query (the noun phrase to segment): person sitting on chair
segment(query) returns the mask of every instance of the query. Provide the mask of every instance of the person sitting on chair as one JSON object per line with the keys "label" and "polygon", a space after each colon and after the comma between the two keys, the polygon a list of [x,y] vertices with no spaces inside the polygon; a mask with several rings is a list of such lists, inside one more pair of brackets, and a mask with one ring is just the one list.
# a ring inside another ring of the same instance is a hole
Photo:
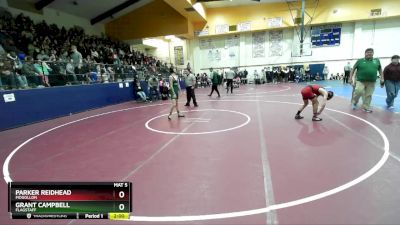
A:
{"label": "person sitting on chair", "polygon": [[319,72],[317,72],[315,76],[315,81],[320,81],[321,79]]}
{"label": "person sitting on chair", "polygon": [[133,83],[135,83],[135,89],[137,96],[139,96],[142,101],[144,102],[148,102],[147,97],[145,93],[142,88],[140,83],[139,80],[137,80]]}
{"label": "person sitting on chair", "polygon": [[167,85],[166,81],[163,81],[161,91],[161,99],[164,100],[168,100],[169,93],[169,89]]}

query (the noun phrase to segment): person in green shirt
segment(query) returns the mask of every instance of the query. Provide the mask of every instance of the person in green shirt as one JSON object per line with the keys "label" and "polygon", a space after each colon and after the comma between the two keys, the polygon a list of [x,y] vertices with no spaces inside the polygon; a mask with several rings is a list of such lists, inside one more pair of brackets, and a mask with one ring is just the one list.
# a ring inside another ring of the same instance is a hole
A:
{"label": "person in green shirt", "polygon": [[354,66],[350,74],[350,78],[352,82],[354,89],[352,100],[352,107],[355,111],[359,100],[362,96],[363,103],[362,107],[365,112],[372,113],[371,106],[370,108],[373,93],[375,89],[377,77],[377,73],[379,72],[381,81],[381,87],[384,81],[381,64],[378,58],[373,58],[374,52],[373,48],[369,48],[365,50],[365,58],[359,59]]}
{"label": "person in green shirt", "polygon": [[220,94],[218,90],[218,85],[221,83],[222,79],[221,79],[219,74],[217,73],[219,72],[213,71],[213,68],[210,68],[210,76],[212,83],[212,88],[211,93],[207,96],[210,96],[211,97],[215,89],[216,93],[217,92],[219,98],[220,96]]}

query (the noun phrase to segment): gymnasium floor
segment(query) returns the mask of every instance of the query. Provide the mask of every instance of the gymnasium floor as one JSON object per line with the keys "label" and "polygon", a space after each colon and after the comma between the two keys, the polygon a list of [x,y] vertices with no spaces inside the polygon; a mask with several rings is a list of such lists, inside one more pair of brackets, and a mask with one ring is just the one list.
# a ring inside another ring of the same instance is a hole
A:
{"label": "gymnasium floor", "polygon": [[[373,100],[378,106],[372,114],[351,110],[348,98],[350,87],[342,88],[338,82],[328,82],[323,84],[329,86],[343,96],[334,98],[329,102],[320,122],[311,122],[311,106],[304,111],[305,119],[298,121],[294,120],[294,115],[302,101],[299,92],[302,86],[295,84],[244,86],[234,90],[233,95],[222,92],[222,99],[206,97],[210,89],[197,89],[199,108],[185,108],[186,118],[167,120],[166,116],[170,105],[169,101],[144,104],[132,102],[107,107],[11,130],[0,132],[0,160],[4,162],[3,173],[6,179],[17,181],[132,181],[134,211],[130,221],[113,222],[117,224],[398,224],[400,220],[400,140],[400,115],[380,108],[381,101]],[[7,212],[7,186],[4,180],[0,186],[0,224],[110,224],[110,221],[11,221]],[[398,98],[395,105],[399,112],[400,103]]]}

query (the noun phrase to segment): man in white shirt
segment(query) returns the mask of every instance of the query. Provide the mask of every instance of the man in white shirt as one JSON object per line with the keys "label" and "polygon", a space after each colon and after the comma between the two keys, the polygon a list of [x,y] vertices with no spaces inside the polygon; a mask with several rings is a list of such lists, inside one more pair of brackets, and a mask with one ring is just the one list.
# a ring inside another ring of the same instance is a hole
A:
{"label": "man in white shirt", "polygon": [[230,68],[226,73],[227,84],[226,89],[227,87],[227,94],[229,90],[229,86],[231,90],[231,95],[233,92],[233,81],[235,74],[235,73],[233,69],[234,68]]}
{"label": "man in white shirt", "polygon": [[349,83],[349,79],[350,73],[352,69],[352,67],[349,61],[346,66],[344,68],[345,75],[344,76],[343,82],[344,84],[348,84]]}
{"label": "man in white shirt", "polygon": [[198,106],[195,95],[195,90],[196,78],[191,72],[188,68],[184,72],[185,76],[186,74],[185,80],[186,88],[187,104],[186,102],[185,106],[190,106],[190,102],[192,98],[193,99],[193,103],[195,107],[199,107]]}
{"label": "man in white shirt", "polygon": [[260,84],[260,78],[257,70],[254,70],[254,75],[253,73],[255,84]]}
{"label": "man in white shirt", "polygon": [[327,66],[325,66],[323,70],[323,79],[327,79],[329,72],[329,70]]}

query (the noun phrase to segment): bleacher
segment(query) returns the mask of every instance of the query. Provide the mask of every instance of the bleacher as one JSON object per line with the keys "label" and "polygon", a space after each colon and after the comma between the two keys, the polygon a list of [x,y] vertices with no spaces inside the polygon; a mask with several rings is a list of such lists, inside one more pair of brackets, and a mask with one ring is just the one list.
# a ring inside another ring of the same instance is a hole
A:
{"label": "bleacher", "polygon": [[[11,128],[35,122],[54,118],[135,99],[134,81],[139,80],[148,95],[147,80],[153,75],[159,79],[167,79],[170,73],[171,66],[141,52],[131,50],[128,44],[105,37],[87,35],[79,26],[69,29],[52,24],[48,25],[45,21],[36,24],[28,17],[21,14],[15,17],[5,9],[0,9],[0,92],[2,100],[0,104],[0,130]],[[73,58],[75,53],[70,51],[72,46],[76,46],[78,51],[82,57],[78,62]]]}

